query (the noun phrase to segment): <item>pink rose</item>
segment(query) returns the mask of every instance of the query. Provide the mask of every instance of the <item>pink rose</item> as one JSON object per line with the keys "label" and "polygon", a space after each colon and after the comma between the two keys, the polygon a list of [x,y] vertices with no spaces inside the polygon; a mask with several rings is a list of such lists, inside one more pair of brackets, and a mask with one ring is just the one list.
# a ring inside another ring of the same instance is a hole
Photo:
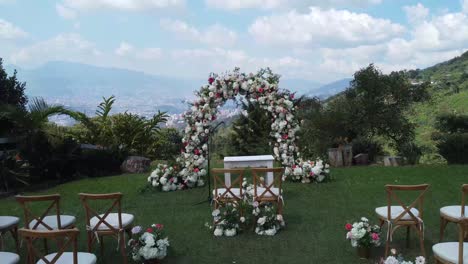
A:
{"label": "pink rose", "polygon": [[208,80],[209,84],[211,85],[214,81],[215,79],[212,77],[211,76]]}
{"label": "pink rose", "polygon": [[376,233],[372,233],[372,235],[371,235],[373,240],[375,240],[373,241],[379,240],[379,235]]}
{"label": "pink rose", "polygon": [[345,229],[349,231],[352,229],[352,225],[348,223],[345,225]]}

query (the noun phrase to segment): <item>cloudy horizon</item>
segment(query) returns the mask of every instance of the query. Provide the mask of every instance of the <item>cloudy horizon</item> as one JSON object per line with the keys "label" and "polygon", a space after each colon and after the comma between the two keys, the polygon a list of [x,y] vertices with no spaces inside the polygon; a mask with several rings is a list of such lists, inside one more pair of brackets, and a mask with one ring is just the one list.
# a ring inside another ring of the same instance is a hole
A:
{"label": "cloudy horizon", "polygon": [[212,72],[223,72],[238,67],[244,72],[254,71],[262,67],[269,67],[286,78],[295,78],[312,80],[324,83],[351,76],[354,72],[372,62],[384,71],[423,68],[462,54],[468,47],[468,0],[441,1],[333,0],[322,1],[314,0],[211,0],[199,1],[177,0],[56,0],[38,1],[0,0],[0,55],[5,63],[27,68],[35,67],[50,61],[67,61],[142,71],[147,73],[185,78],[201,78]]}

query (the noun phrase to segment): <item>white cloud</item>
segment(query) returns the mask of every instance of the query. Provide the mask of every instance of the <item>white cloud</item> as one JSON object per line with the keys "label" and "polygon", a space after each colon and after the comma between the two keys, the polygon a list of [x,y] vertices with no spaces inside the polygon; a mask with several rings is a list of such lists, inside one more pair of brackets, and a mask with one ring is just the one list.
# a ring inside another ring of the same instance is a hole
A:
{"label": "white cloud", "polygon": [[65,6],[61,4],[57,3],[56,6],[56,10],[59,15],[60,16],[66,19],[70,19],[71,20],[76,19],[77,15],[76,11]]}
{"label": "white cloud", "polygon": [[137,59],[148,60],[155,60],[160,59],[163,55],[162,49],[158,48],[146,48],[136,53],[136,57]]}
{"label": "white cloud", "polygon": [[429,9],[425,7],[420,3],[416,4],[418,5],[410,6],[404,6],[403,9],[405,12],[408,19],[411,23],[417,23],[423,21],[429,14]]}
{"label": "white cloud", "polygon": [[462,8],[463,12],[468,13],[468,0],[463,0],[462,4]]}
{"label": "white cloud", "polygon": [[115,51],[115,54],[119,56],[125,56],[129,54],[134,51],[134,47],[128,43],[126,42],[121,42],[119,46]]}
{"label": "white cloud", "polygon": [[89,10],[110,9],[128,11],[142,11],[154,9],[162,9],[167,8],[180,7],[185,5],[185,0],[64,0],[63,3],[64,6],[77,10]]}
{"label": "white cloud", "polygon": [[12,39],[23,38],[27,36],[28,34],[20,28],[7,21],[0,18],[0,39]]}
{"label": "white cloud", "polygon": [[233,31],[230,30],[218,24],[212,25],[203,30],[200,30],[190,25],[185,22],[180,20],[162,19],[160,22],[161,27],[165,30],[171,32],[175,34],[179,37],[184,39],[188,39],[202,43],[212,46],[228,46],[232,45],[236,42],[237,38],[237,34]]}
{"label": "white cloud", "polygon": [[380,4],[383,0],[205,0],[205,4],[209,7],[213,8],[229,10],[252,9],[268,9],[291,8],[304,8],[312,6],[316,6],[328,8],[333,7],[362,7],[370,5]]}
{"label": "white cloud", "polygon": [[254,23],[249,27],[249,33],[259,42],[266,43],[269,45],[275,44],[296,45],[309,45],[316,46],[322,44],[337,46],[346,46],[380,42],[402,34],[406,29],[400,24],[393,23],[389,20],[376,18],[364,13],[356,13],[345,10],[337,10],[333,9],[325,10],[313,7],[306,13],[299,13],[293,10],[285,14],[265,16],[256,19]]}
{"label": "white cloud", "polygon": [[84,39],[78,34],[60,34],[53,38],[39,42],[30,46],[19,49],[10,56],[12,63],[31,66],[40,64],[49,61],[59,60],[80,62],[87,63],[93,63],[90,59],[94,58],[97,59],[102,53],[96,48],[94,43]]}

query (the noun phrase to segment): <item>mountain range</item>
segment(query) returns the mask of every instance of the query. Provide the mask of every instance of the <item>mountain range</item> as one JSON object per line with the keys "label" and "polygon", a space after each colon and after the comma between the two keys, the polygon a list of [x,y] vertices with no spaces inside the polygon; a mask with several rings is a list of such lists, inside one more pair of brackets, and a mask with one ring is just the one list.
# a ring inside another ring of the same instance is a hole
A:
{"label": "mountain range", "polygon": [[[26,93],[31,97],[44,97],[48,102],[62,104],[69,107],[89,113],[101,101],[102,97],[116,96],[116,111],[123,111],[127,110],[140,113],[147,113],[156,111],[157,109],[175,114],[183,112],[187,107],[186,100],[194,99],[194,93],[200,85],[206,84],[206,79],[190,79],[146,74],[142,72],[124,69],[99,67],[80,63],[57,61],[52,61],[32,69],[25,69],[12,65],[6,65],[6,69],[10,74],[15,68],[18,72],[18,79],[27,83]],[[280,87],[295,91],[300,95],[308,95],[324,97],[340,92],[347,87],[348,79],[341,80],[325,85],[314,81],[298,79],[280,79]],[[140,108],[135,111],[135,107]]]}

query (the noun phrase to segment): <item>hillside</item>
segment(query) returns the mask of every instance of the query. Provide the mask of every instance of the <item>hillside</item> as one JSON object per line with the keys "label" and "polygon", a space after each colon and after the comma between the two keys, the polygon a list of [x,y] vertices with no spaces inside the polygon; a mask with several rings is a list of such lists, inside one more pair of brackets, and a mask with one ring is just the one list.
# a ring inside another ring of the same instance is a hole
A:
{"label": "hillside", "polygon": [[439,162],[442,159],[438,156],[435,143],[431,138],[432,133],[435,131],[434,126],[435,118],[442,113],[463,113],[468,114],[468,51],[460,56],[425,69],[421,70],[414,70],[409,72],[412,78],[416,81],[428,81],[432,84],[430,90],[432,97],[430,101],[423,103],[415,104],[410,114],[410,118],[416,125],[416,143],[424,148],[424,155],[421,161],[425,163]]}

